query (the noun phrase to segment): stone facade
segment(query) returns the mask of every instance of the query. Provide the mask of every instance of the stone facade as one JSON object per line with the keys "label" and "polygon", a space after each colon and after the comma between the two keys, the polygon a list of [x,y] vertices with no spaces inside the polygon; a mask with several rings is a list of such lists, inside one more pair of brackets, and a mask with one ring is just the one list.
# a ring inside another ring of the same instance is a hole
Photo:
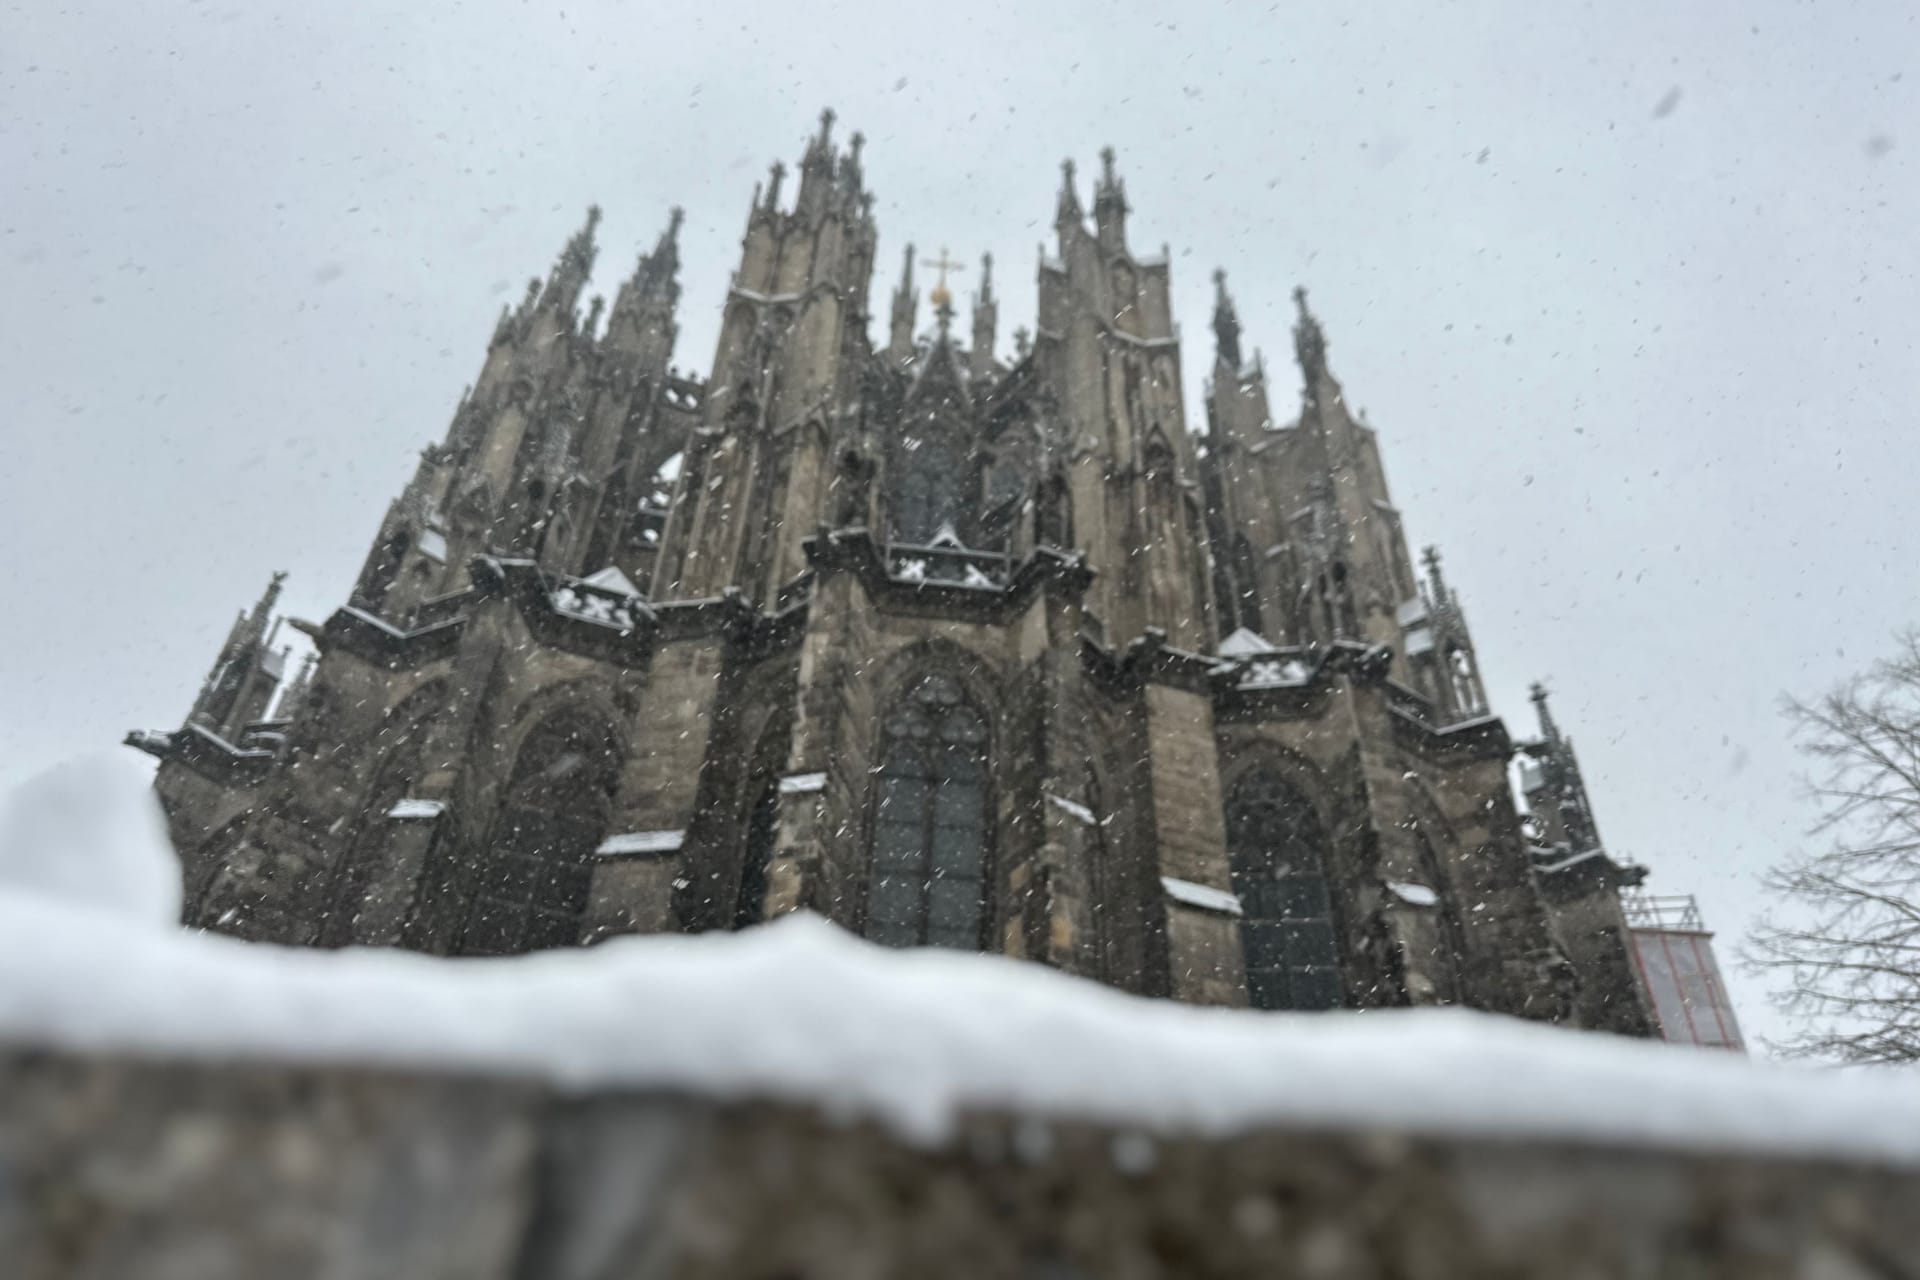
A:
{"label": "stone facade", "polygon": [[[1487,710],[1466,617],[1433,552],[1417,573],[1371,427],[1350,413],[1303,293],[1293,338],[1303,381],[1298,418],[1278,422],[1220,276],[1205,431],[1189,430],[1166,262],[1129,247],[1129,201],[1109,151],[1085,211],[1069,164],[1056,208],[1057,247],[1039,263],[1037,329],[1001,349],[989,259],[962,343],[942,259],[924,331],[910,247],[880,347],[866,313],[878,242],[858,135],[842,150],[824,118],[786,203],[781,165],[753,199],[708,376],[675,369],[679,213],[607,306],[579,303],[594,261],[597,212],[498,324],[478,378],[384,520],[347,604],[309,633],[318,659],[287,678],[270,636],[277,585],[236,627],[182,728],[129,738],[161,759],[157,785],[186,867],[189,923],[279,942],[491,954],[589,942],[617,933],[726,929],[806,908],[885,942],[957,945],[1024,957],[1135,991],[1199,1002],[1297,1008],[1453,1003],[1646,1035],[1648,1011],[1618,931],[1617,889],[1635,876],[1603,853],[1564,737],[1517,744]],[[1507,772],[1517,748],[1552,775],[1521,814]]]}
{"label": "stone facade", "polygon": [[943,1146],[909,1145],[879,1126],[797,1106],[626,1093],[562,1096],[524,1082],[331,1068],[141,1062],[14,1051],[0,1053],[0,1271],[13,1280],[305,1280],[667,1280],[671,1277],[1023,1277],[1040,1280],[1092,1277],[1406,1277],[1659,1277],[1844,1280],[1913,1275],[1920,1262],[1916,1171],[1867,1162],[1603,1146],[1538,1139],[1265,1129],[1206,1138],[1031,1115],[972,1114]]}

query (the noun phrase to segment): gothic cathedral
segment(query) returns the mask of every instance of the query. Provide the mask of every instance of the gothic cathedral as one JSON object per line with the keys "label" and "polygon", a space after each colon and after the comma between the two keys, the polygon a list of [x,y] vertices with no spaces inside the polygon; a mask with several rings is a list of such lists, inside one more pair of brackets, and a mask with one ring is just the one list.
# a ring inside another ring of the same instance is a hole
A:
{"label": "gothic cathedral", "polygon": [[[780,165],[752,202],[708,377],[675,369],[679,211],[607,307],[580,299],[596,255],[594,210],[550,273],[499,319],[478,378],[382,523],[348,602],[320,624],[293,620],[317,652],[291,677],[270,632],[279,584],[238,621],[183,726],[128,738],[161,760],[156,783],[186,868],[188,923],[260,940],[481,956],[589,943],[620,934],[737,929],[806,909],[882,944],[945,946],[1021,957],[1146,995],[1277,1010],[1454,1003],[1634,1035],[1653,1030],[1617,896],[1642,873],[1605,854],[1570,745],[1541,707],[1541,737],[1518,743],[1487,709],[1465,614],[1431,549],[1416,566],[1387,486],[1375,430],[1350,413],[1303,292],[1293,336],[1302,383],[1298,418],[1275,421],[1262,362],[1249,358],[1221,275],[1204,434],[1189,429],[1166,261],[1129,247],[1129,199],[1108,151],[1085,210],[1069,163],[1054,216],[1058,247],[1039,261],[1037,327],[1001,347],[989,259],[962,332],[941,259],[924,329],[911,246],[877,348],[867,307],[878,239],[857,134],[840,149],[825,115],[786,202]],[[1529,757],[1523,812],[1508,774],[1515,753]]]}

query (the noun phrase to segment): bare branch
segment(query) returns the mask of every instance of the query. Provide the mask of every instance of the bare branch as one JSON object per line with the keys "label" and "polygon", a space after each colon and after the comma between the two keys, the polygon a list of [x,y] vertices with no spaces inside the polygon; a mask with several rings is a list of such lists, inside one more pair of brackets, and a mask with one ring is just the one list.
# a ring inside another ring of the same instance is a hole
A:
{"label": "bare branch", "polygon": [[1802,913],[1800,920],[1762,920],[1743,952],[1749,968],[1779,975],[1784,984],[1773,994],[1778,1007],[1814,1024],[1777,1048],[1786,1053],[1860,1063],[1920,1062],[1920,854],[1920,631],[1901,634],[1892,655],[1816,700],[1787,699],[1783,707],[1802,753],[1821,770],[1805,783],[1820,812],[1809,833],[1826,843],[1768,871],[1763,883]]}

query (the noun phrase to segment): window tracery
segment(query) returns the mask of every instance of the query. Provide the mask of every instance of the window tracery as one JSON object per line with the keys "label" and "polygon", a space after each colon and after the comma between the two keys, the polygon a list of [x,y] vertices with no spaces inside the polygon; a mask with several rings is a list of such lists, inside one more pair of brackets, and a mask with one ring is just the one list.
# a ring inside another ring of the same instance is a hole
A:
{"label": "window tracery", "polygon": [[620,761],[616,738],[602,721],[577,713],[556,711],[529,732],[517,755],[501,807],[475,877],[457,952],[481,955],[505,954],[574,944],[590,889],[593,852],[606,832]]}
{"label": "window tracery", "polygon": [[1322,1010],[1343,1004],[1338,942],[1323,861],[1326,844],[1322,826],[1311,804],[1298,790],[1270,770],[1259,770],[1240,780],[1230,792],[1227,811],[1227,839],[1233,886],[1244,910],[1241,925],[1250,1006],[1260,1009]]}
{"label": "window tracery", "polygon": [[931,945],[978,950],[985,922],[988,727],[980,711],[967,700],[958,681],[945,673],[923,676],[894,705],[882,725],[882,751],[868,885],[867,937],[891,946]]}
{"label": "window tracery", "polygon": [[971,494],[973,475],[969,454],[954,438],[938,430],[925,430],[903,439],[896,455],[892,508],[892,537],[896,542],[927,546],[944,524],[958,530],[968,526],[972,510]]}

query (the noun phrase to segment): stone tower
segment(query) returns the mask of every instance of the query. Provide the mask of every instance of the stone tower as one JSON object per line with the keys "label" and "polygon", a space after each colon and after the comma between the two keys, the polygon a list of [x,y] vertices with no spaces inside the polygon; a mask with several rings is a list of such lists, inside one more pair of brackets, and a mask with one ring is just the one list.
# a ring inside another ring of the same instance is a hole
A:
{"label": "stone tower", "polygon": [[[804,908],[889,945],[940,945],[1020,956],[1145,994],[1275,1009],[1456,1003],[1644,1035],[1645,1006],[1614,926],[1627,869],[1516,807],[1507,767],[1517,747],[1487,707],[1464,610],[1430,550],[1417,574],[1371,427],[1348,412],[1320,325],[1298,293],[1299,416],[1279,423],[1220,274],[1204,433],[1189,427],[1166,255],[1139,256],[1128,241],[1131,204],[1110,149],[1084,207],[1072,163],[1064,166],[1052,251],[1040,251],[1036,330],[1000,352],[991,259],[982,262],[966,331],[957,329],[949,259],[905,259],[878,348],[867,309],[878,241],[857,133],[841,148],[824,113],[788,201],[782,165],[754,195],[707,377],[675,369],[679,210],[606,307],[580,300],[595,261],[597,210],[497,326],[479,375],[380,527],[348,603],[321,624],[296,621],[319,653],[267,709],[283,667],[267,634],[275,590],[239,622],[182,729],[129,738],[162,760],[157,784],[187,865],[189,922],[277,942],[493,954],[591,942],[614,934],[731,929]],[[1571,747],[1550,727],[1528,750],[1557,780],[1535,806],[1564,810]],[[914,271],[937,273],[924,328]]]}

